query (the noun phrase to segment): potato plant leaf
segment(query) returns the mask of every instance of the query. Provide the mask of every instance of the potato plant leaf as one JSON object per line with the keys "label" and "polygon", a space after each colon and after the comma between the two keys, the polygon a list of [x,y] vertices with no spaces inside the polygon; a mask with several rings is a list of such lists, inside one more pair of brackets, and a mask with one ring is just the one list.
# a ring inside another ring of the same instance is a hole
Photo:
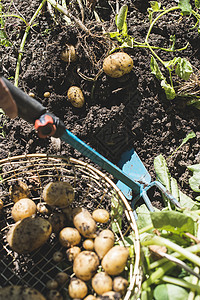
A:
{"label": "potato plant leaf", "polygon": [[120,8],[119,13],[116,18],[116,25],[119,30],[122,30],[125,24],[127,16],[128,8],[128,6],[126,5],[124,5]]}
{"label": "potato plant leaf", "polygon": [[157,63],[156,59],[152,56],[151,55],[151,59],[150,66],[152,74],[154,74],[158,80],[164,80],[165,78],[162,73]]}
{"label": "potato plant leaf", "polygon": [[167,83],[166,79],[165,79],[161,81],[161,86],[164,90],[167,98],[168,100],[172,100],[176,97],[176,93],[174,89],[171,85]]}
{"label": "potato plant leaf", "polygon": [[192,234],[194,234],[194,220],[189,216],[183,214],[183,213],[176,211],[160,211],[158,212],[152,212],[150,213],[152,222],[154,227],[157,229],[169,231],[175,233],[179,233],[188,232]]}
{"label": "potato plant leaf", "polygon": [[167,190],[171,192],[170,175],[167,165],[166,161],[162,154],[161,154],[156,157],[155,156],[154,163],[154,167],[156,174],[157,178],[167,189]]}
{"label": "potato plant leaf", "polygon": [[187,167],[192,173],[193,171],[193,175],[194,176],[190,177],[189,181],[190,187],[191,187],[193,191],[198,192],[200,192],[200,164],[196,164],[194,165],[189,166]]}
{"label": "potato plant leaf", "polygon": [[161,3],[156,1],[150,1],[150,5],[152,10],[155,12],[159,11],[161,6]]}
{"label": "potato plant leaf", "polygon": [[192,66],[188,60],[184,58],[179,57],[177,60],[177,63],[176,67],[175,72],[179,77],[180,78],[187,81],[192,73],[193,73],[193,69]]}
{"label": "potato plant leaf", "polygon": [[154,290],[154,296],[155,300],[177,300],[188,299],[188,292],[183,288],[179,286],[171,284],[159,284],[161,285],[157,285]]}
{"label": "potato plant leaf", "polygon": [[141,229],[149,225],[152,225],[151,216],[150,217],[150,212],[145,204],[140,205],[136,210],[137,216],[138,216],[137,221],[138,230],[139,229]]}
{"label": "potato plant leaf", "polygon": [[188,15],[192,13],[192,7],[189,0],[179,0],[179,1],[178,5],[181,10],[183,15]]}

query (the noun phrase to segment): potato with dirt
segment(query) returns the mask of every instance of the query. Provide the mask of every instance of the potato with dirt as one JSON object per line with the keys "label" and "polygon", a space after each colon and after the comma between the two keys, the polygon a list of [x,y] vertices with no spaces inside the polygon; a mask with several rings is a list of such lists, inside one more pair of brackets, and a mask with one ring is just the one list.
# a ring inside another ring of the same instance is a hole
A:
{"label": "potato with dirt", "polygon": [[66,220],[65,214],[61,212],[53,212],[49,217],[48,219],[52,226],[52,232],[56,233],[56,234],[58,233],[64,228]]}
{"label": "potato with dirt", "polygon": [[94,290],[98,295],[102,295],[104,293],[112,290],[112,279],[109,275],[104,272],[97,272],[92,279],[92,286]]}
{"label": "potato with dirt", "polygon": [[66,250],[66,254],[69,262],[70,260],[70,262],[74,261],[75,257],[81,252],[81,248],[76,246],[74,246]]}
{"label": "potato with dirt", "polygon": [[128,285],[128,281],[124,278],[122,276],[118,276],[114,278],[113,281],[113,290],[120,293],[122,295],[124,295],[126,291]]}
{"label": "potato with dirt", "polygon": [[73,271],[77,277],[84,281],[87,281],[91,279],[96,272],[99,265],[99,261],[98,257],[96,253],[92,251],[88,251],[87,250],[83,251],[75,257],[73,265]]}
{"label": "potato with dirt", "polygon": [[116,52],[112,54],[111,54],[107,57],[105,59],[103,63],[103,71],[109,76],[113,78],[117,78],[121,77],[126,74],[130,73],[133,67],[133,61],[132,59],[127,53],[123,52]]}
{"label": "potato with dirt", "polygon": [[27,287],[19,285],[11,285],[13,286],[9,286],[2,288],[0,288],[0,300],[20,300],[24,299],[29,300],[46,300],[46,298],[38,291],[35,288]]}
{"label": "potato with dirt", "polygon": [[85,103],[85,99],[82,91],[79,87],[75,86],[71,86],[68,90],[67,94],[68,100],[73,106],[77,108],[81,108],[83,107]]}
{"label": "potato with dirt", "polygon": [[97,236],[94,241],[94,248],[100,259],[102,259],[105,255],[114,245],[114,235],[112,231],[108,229],[104,229],[106,230],[102,230]]}
{"label": "potato with dirt", "polygon": [[92,218],[97,222],[102,223],[107,223],[109,220],[110,216],[108,211],[104,209],[95,209],[92,214]]}
{"label": "potato with dirt", "polygon": [[44,219],[41,217],[28,217],[26,218],[21,220],[15,223],[10,229],[7,234],[7,241],[12,250],[20,254],[24,254],[29,253],[37,249],[43,245],[49,238],[52,232],[52,228],[51,225],[48,220]]}
{"label": "potato with dirt", "polygon": [[124,269],[126,265],[128,257],[129,257],[129,250],[126,248],[122,246],[116,245],[108,251],[105,255],[102,260],[102,266],[105,272],[106,272],[110,275],[119,275]]}
{"label": "potato with dirt", "polygon": [[92,217],[90,213],[87,209],[83,208],[75,208],[73,211],[73,221],[74,225],[80,233],[82,235],[87,238],[95,238],[96,234],[96,223]]}
{"label": "potato with dirt", "polygon": [[75,47],[72,45],[70,45],[66,44],[66,46],[64,50],[62,51],[61,55],[61,59],[66,62],[70,63],[71,62],[75,62],[77,59],[78,58],[76,52]]}
{"label": "potato with dirt", "polygon": [[83,299],[87,294],[88,290],[87,286],[85,282],[78,278],[72,278],[69,284],[68,288],[69,296],[74,299]]}
{"label": "potato with dirt", "polygon": [[29,217],[36,214],[37,209],[36,205],[34,201],[28,198],[23,198],[19,200],[14,204],[14,205],[11,212],[12,216],[15,221],[16,222],[27,217]]}
{"label": "potato with dirt", "polygon": [[75,193],[73,188],[71,184],[68,182],[56,181],[58,182],[51,182],[46,185],[43,190],[43,198],[46,203],[50,206],[61,207],[66,207],[70,205],[73,201],[75,196]]}
{"label": "potato with dirt", "polygon": [[79,244],[81,240],[81,236],[79,232],[76,228],[68,227],[66,227],[62,229],[59,234],[59,241],[62,246],[68,248]]}
{"label": "potato with dirt", "polygon": [[107,292],[98,297],[97,296],[97,300],[122,300],[122,298],[120,294],[120,293],[114,291],[111,291]]}
{"label": "potato with dirt", "polygon": [[23,198],[29,198],[30,194],[29,188],[28,187],[26,183],[22,181],[19,180],[19,181],[10,186],[9,191],[9,192],[11,199],[13,202],[17,202],[19,200]]}

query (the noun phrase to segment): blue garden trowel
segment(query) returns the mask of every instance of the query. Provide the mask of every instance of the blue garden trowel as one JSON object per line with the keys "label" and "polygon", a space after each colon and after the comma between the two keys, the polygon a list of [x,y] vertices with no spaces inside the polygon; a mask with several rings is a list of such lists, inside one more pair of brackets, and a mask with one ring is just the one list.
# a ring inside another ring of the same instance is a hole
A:
{"label": "blue garden trowel", "polygon": [[142,197],[150,211],[155,211],[147,194],[147,192],[152,186],[156,186],[164,195],[168,199],[176,206],[180,208],[180,204],[166,189],[162,184],[156,181],[151,182],[151,178],[142,162],[134,150],[128,151],[124,153],[119,163],[119,167],[111,162],[82,141],[68,130],[65,127],[64,123],[57,117],[48,111],[43,105],[20,90],[3,77],[1,77],[0,80],[3,80],[11,94],[17,105],[18,111],[18,116],[30,123],[34,124],[40,138],[44,138],[52,136],[60,139],[68,143],[92,161],[112,175],[118,180],[117,185],[128,199],[132,201],[132,207],[134,208],[136,202]]}

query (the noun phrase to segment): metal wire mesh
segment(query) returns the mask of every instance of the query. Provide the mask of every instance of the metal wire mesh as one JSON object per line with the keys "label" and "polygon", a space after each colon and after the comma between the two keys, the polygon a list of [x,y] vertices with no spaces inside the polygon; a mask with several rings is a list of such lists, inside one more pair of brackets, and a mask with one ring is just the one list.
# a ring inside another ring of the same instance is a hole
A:
{"label": "metal wire mesh", "polygon": [[[45,295],[48,291],[46,285],[48,281],[54,279],[57,273],[64,272],[73,277],[72,264],[66,259],[65,254],[66,249],[61,246],[58,240],[58,236],[53,233],[48,241],[39,249],[29,254],[18,254],[11,249],[8,244],[6,238],[7,232],[14,222],[11,213],[13,203],[10,198],[9,189],[20,180],[27,184],[31,193],[30,197],[36,203],[43,202],[42,195],[43,188],[49,181],[69,181],[75,190],[75,198],[73,205],[87,208],[90,212],[96,208],[105,208],[110,212],[112,204],[111,199],[115,199],[116,213],[112,214],[111,219],[118,225],[118,217],[123,223],[124,227],[116,235],[116,239],[123,240],[123,233],[133,230],[135,234],[134,243],[135,254],[134,263],[132,262],[130,266],[130,284],[124,299],[128,299],[134,289],[139,289],[140,281],[138,278],[139,271],[140,251],[139,237],[133,213],[126,199],[111,179],[93,166],[75,159],[57,156],[49,156],[45,154],[30,154],[5,159],[0,161],[1,170],[0,175],[0,197],[3,201],[4,205],[3,209],[0,214],[1,241],[0,246],[0,287],[11,285],[24,285],[33,287]],[[62,252],[64,259],[57,263],[53,260],[53,254],[57,251]],[[65,300],[67,297],[67,284],[58,288]],[[119,207],[123,207],[123,216],[117,213]],[[106,224],[107,229],[112,225]]]}

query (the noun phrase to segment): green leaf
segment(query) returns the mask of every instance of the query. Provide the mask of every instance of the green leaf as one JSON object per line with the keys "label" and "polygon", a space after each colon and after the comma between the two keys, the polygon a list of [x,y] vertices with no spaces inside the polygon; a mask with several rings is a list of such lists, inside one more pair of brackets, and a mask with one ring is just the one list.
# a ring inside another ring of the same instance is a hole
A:
{"label": "green leaf", "polygon": [[[120,228],[121,230],[122,224],[122,218],[124,210],[123,211],[123,206],[119,199],[118,195],[113,191],[113,194],[111,200],[111,211],[110,213],[111,217],[111,221],[112,231],[118,233]],[[119,226],[119,228],[117,227]]]}
{"label": "green leaf", "polygon": [[194,165],[189,166],[187,167],[192,173],[193,171],[193,175],[189,180],[190,187],[191,187],[193,191],[198,192],[200,192],[200,164],[196,164]]}
{"label": "green leaf", "polygon": [[191,210],[195,210],[199,209],[200,205],[200,204],[195,201],[194,202],[191,198],[180,191],[179,190],[180,199],[180,203],[181,207],[186,208]]}
{"label": "green leaf", "polygon": [[153,56],[151,56],[151,59],[150,66],[152,74],[154,74],[158,80],[162,80],[165,79],[165,78],[162,73],[157,63],[157,62]]}
{"label": "green leaf", "polygon": [[199,9],[200,9],[200,0],[195,0],[195,7]]}
{"label": "green leaf", "polygon": [[156,174],[157,178],[167,189],[167,190],[171,192],[170,175],[165,158],[161,154],[156,157],[155,156],[154,163],[154,167]]}
{"label": "green leaf", "polygon": [[161,81],[161,86],[164,90],[167,98],[168,100],[172,100],[176,97],[176,93],[174,89],[171,85],[167,83],[166,79],[165,79]]}
{"label": "green leaf", "polygon": [[193,138],[196,137],[196,134],[192,131],[188,134],[187,135],[183,140],[181,144],[181,146],[187,142],[188,140]]}
{"label": "green leaf", "polygon": [[150,217],[150,212],[145,204],[140,205],[136,210],[137,216],[138,216],[137,221],[138,230],[139,229],[141,229],[149,225],[152,225],[151,216]]}
{"label": "green leaf", "polygon": [[121,29],[123,28],[126,21],[128,9],[128,6],[127,5],[123,5],[120,9],[119,14],[117,16],[116,21],[116,25],[119,30],[123,30]]}
{"label": "green leaf", "polygon": [[169,231],[175,233],[179,233],[188,232],[192,234],[194,234],[194,220],[189,216],[183,214],[183,213],[176,211],[161,211],[159,212],[152,212],[150,213],[152,222],[154,227],[157,229]]}
{"label": "green leaf", "polygon": [[192,13],[192,7],[189,0],[179,0],[179,1],[178,5],[181,10],[183,15],[188,15]]}
{"label": "green leaf", "polygon": [[180,58],[180,56],[177,60],[177,64],[176,67],[175,72],[179,77],[180,78],[187,81],[192,73],[193,73],[193,69],[192,66],[188,60],[184,58]]}
{"label": "green leaf", "polygon": [[180,199],[179,191],[177,181],[176,179],[171,177],[170,179],[171,183],[170,181],[171,187],[171,193],[174,197],[176,199],[179,201]]}
{"label": "green leaf", "polygon": [[154,290],[154,296],[155,300],[179,300],[188,299],[188,292],[183,288],[176,285],[170,284],[159,284],[161,285],[157,285]]}
{"label": "green leaf", "polygon": [[160,10],[161,4],[160,2],[154,1],[150,1],[150,5],[153,11],[156,12]]}
{"label": "green leaf", "polygon": [[197,196],[195,199],[195,200],[200,201],[200,196]]}

